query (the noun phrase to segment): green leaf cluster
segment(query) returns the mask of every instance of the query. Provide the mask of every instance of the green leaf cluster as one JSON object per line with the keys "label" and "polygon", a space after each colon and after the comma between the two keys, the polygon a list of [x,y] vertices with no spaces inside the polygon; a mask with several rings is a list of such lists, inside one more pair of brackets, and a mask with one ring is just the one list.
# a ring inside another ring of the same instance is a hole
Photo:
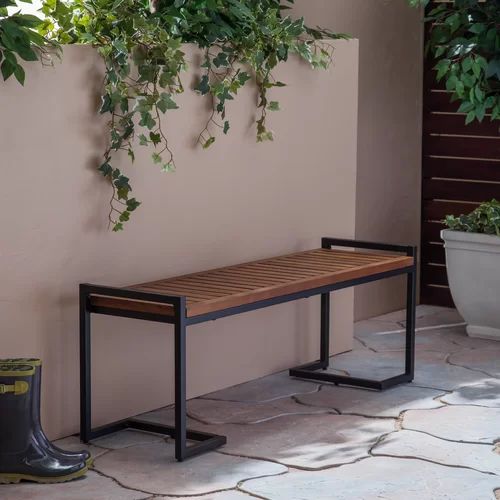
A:
{"label": "green leaf cluster", "polygon": [[481,204],[479,207],[469,214],[465,215],[460,215],[459,217],[448,215],[444,221],[448,228],[458,231],[486,234],[500,236],[500,202],[494,199],[492,201]]}
{"label": "green leaf cluster", "polygon": [[23,61],[27,61],[50,60],[50,54],[49,49],[53,49],[57,48],[56,44],[50,42],[45,38],[39,34],[37,30],[42,23],[41,19],[35,16],[21,13],[17,11],[9,15],[8,8],[16,8],[18,4],[13,0],[0,0],[0,70],[4,81],[8,79],[13,75],[21,85],[24,85],[25,79],[25,71],[22,64]]}
{"label": "green leaf cluster", "polygon": [[[475,120],[483,121],[487,115],[492,120],[500,120],[500,0],[454,0],[453,2],[441,3],[427,14],[426,20],[430,25],[430,38],[427,49],[431,52],[436,61],[435,68],[438,81],[444,81],[446,88],[451,94],[451,100],[461,103],[458,111],[466,115],[466,124]],[[409,0],[411,5],[428,5],[430,0]]]}
{"label": "green leaf cluster", "polygon": [[188,64],[181,47],[183,43],[194,43],[204,52],[202,72],[194,89],[211,102],[211,111],[198,139],[199,144],[206,150],[214,144],[217,133],[230,134],[229,105],[248,82],[256,82],[259,91],[258,114],[256,121],[257,142],[273,140],[273,133],[267,126],[267,112],[280,110],[279,101],[269,99],[268,92],[286,85],[273,77],[273,70],[291,54],[297,54],[315,68],[327,68],[332,58],[332,47],[323,39],[346,38],[326,30],[306,27],[303,19],[295,20],[287,16],[285,11],[294,0],[285,0],[285,6],[278,0],[148,0],[45,0],[42,11],[48,17],[40,29],[41,34],[61,43],[81,43],[95,45],[106,64],[106,76],[100,112],[109,116],[110,141],[98,171],[110,182],[113,192],[110,207],[109,219],[115,231],[121,230],[139,204],[133,197],[129,180],[115,164],[117,152],[126,152],[134,161],[136,144],[153,148],[152,162],[166,172],[175,171],[175,160],[168,133],[178,106],[176,98],[184,89],[181,77]]}

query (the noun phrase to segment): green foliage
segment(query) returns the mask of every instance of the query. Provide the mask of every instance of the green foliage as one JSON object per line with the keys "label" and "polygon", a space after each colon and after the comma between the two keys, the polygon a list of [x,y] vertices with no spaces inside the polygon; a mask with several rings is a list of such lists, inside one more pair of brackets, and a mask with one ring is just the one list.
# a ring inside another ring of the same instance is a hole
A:
{"label": "green foliage", "polygon": [[279,110],[279,103],[268,99],[268,90],[286,86],[273,78],[272,72],[280,62],[285,62],[291,53],[297,54],[315,68],[326,68],[332,59],[332,47],[321,39],[328,38],[346,38],[324,30],[307,28],[303,19],[294,20],[282,14],[285,8],[278,0],[151,0],[151,5],[144,0],[46,0],[42,9],[48,18],[40,32],[62,43],[87,43],[96,47],[106,62],[106,74],[101,112],[110,115],[110,142],[98,171],[111,182],[113,193],[109,218],[115,231],[121,230],[139,204],[131,195],[132,189],[128,179],[114,163],[116,152],[125,151],[134,161],[136,144],[154,148],[151,160],[167,173],[175,169],[175,157],[168,138],[166,122],[172,123],[177,108],[176,97],[185,90],[180,77],[187,64],[181,43],[195,43],[204,53],[203,72],[195,86],[197,93],[211,101],[211,111],[198,139],[199,144],[206,149],[215,144],[217,131],[229,135],[228,105],[249,81],[255,81],[259,92],[258,115],[256,125],[258,142],[273,140],[273,133],[267,126],[267,112]]}
{"label": "green foliage", "polygon": [[[0,70],[5,81],[13,75],[21,85],[24,85],[25,79],[25,72],[20,61],[39,61],[46,62],[50,61],[50,54],[49,49],[56,49],[56,44],[48,42],[45,38],[38,33],[37,29],[42,22],[38,17],[17,12],[9,14],[8,8],[18,7],[14,0],[0,0]],[[27,3],[31,3],[31,0],[23,0]]]}
{"label": "green foliage", "polygon": [[451,215],[447,216],[444,222],[451,230],[477,233],[481,233],[500,236],[500,202],[493,200],[491,202],[483,203],[475,210],[469,214],[456,217]]}
{"label": "green foliage", "polygon": [[[428,48],[433,54],[437,62],[435,67],[438,81],[444,80],[448,91],[452,92],[452,101],[460,101],[459,112],[466,114],[466,124],[476,120],[482,121],[489,114],[492,120],[500,120],[500,0],[455,0],[450,3],[442,3],[430,11],[426,19],[427,23],[432,23],[431,34]],[[409,0],[412,5],[427,5],[430,0]]]}

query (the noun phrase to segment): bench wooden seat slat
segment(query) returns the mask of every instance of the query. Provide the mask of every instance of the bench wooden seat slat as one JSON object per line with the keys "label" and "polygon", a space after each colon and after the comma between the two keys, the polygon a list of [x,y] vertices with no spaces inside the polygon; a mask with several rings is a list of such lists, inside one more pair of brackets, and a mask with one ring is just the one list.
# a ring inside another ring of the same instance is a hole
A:
{"label": "bench wooden seat slat", "polygon": [[200,292],[196,292],[173,288],[164,288],[142,287],[137,287],[136,290],[142,291],[150,293],[157,293],[167,295],[185,295],[186,297],[189,292],[189,298],[198,301],[210,300],[216,297],[212,294],[207,294]]}
{"label": "bench wooden seat slat", "polygon": [[199,291],[200,293],[209,292],[213,293],[233,291],[234,292],[243,292],[249,290],[235,287],[228,284],[226,285],[212,283],[206,282],[193,282],[177,281],[170,284],[168,288],[177,288],[184,289],[190,291]]}
{"label": "bench wooden seat slat", "polygon": [[310,270],[313,274],[321,271],[326,272],[333,272],[342,268],[336,265],[329,263],[313,263],[306,261],[283,260],[280,263],[281,266],[287,268],[294,268],[298,267],[301,269]]}
{"label": "bench wooden seat slat", "polygon": [[194,281],[190,281],[184,280],[176,281],[175,284],[186,285],[192,285],[194,284],[201,289],[219,290],[228,291],[241,292],[248,291],[254,288],[250,286],[246,287],[239,285],[228,283],[221,283],[214,281],[210,280],[203,280],[201,279],[197,281],[192,278],[188,279]]}
{"label": "bench wooden seat slat", "polygon": [[231,277],[239,277],[244,281],[252,281],[272,285],[287,281],[288,280],[283,274],[280,276],[273,276],[263,273],[246,269],[239,269],[235,270],[229,274],[227,271],[222,272],[217,276],[224,277],[224,276]]}
{"label": "bench wooden seat slat", "polygon": [[[130,286],[128,288],[168,295],[181,295],[187,298],[187,316],[192,317],[290,294],[301,292],[381,273],[405,268],[413,265],[413,257],[382,253],[320,249],[308,251],[232,266]],[[169,316],[173,316],[173,307],[169,305],[133,300],[92,295],[90,300],[93,306]]]}
{"label": "bench wooden seat slat", "polygon": [[[260,269],[265,270],[277,272],[278,274],[282,275],[283,271],[283,265],[279,264],[266,264],[257,264],[254,266],[256,269]],[[290,275],[294,275],[306,277],[316,274],[311,270],[303,269],[289,268]]]}
{"label": "bench wooden seat slat", "polygon": [[315,273],[306,273],[294,270],[293,267],[289,268],[283,266],[280,268],[281,270],[255,266],[243,271],[249,273],[253,276],[262,277],[260,278],[275,280],[276,282],[285,281],[292,278],[306,278],[311,276]]}

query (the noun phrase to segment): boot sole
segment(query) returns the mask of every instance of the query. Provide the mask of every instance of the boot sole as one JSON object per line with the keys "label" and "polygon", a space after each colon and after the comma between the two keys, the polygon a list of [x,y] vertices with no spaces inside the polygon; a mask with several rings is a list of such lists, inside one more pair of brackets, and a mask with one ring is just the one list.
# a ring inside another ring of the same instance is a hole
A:
{"label": "boot sole", "polygon": [[37,476],[25,474],[10,474],[0,473],[0,484],[17,484],[22,481],[26,481],[43,484],[49,484],[62,483],[70,481],[82,477],[89,471],[87,466],[81,470],[71,474],[65,476],[53,477],[47,477]]}

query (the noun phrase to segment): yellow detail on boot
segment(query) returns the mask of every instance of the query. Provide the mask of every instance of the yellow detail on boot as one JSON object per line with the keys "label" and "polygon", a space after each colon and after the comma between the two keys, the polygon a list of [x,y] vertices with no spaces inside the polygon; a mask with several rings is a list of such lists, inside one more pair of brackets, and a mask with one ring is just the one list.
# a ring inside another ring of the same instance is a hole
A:
{"label": "yellow detail on boot", "polygon": [[27,382],[23,381],[16,381],[15,384],[11,385],[0,384],[0,395],[10,393],[12,393],[17,396],[17,395],[21,395],[26,394],[29,390],[29,385]]}
{"label": "yellow detail on boot", "polygon": [[[35,372],[35,368],[32,366],[24,365],[20,366],[18,365],[0,364],[0,377],[29,377],[33,376]],[[16,370],[15,368],[18,367],[22,369]]]}
{"label": "yellow detail on boot", "polygon": [[74,473],[65,476],[53,477],[43,477],[25,474],[5,473],[0,473],[0,484],[16,484],[22,481],[27,481],[46,484],[61,483],[73,480],[79,478],[83,476],[88,472],[88,468],[84,467],[83,469]]}
{"label": "yellow detail on boot", "polygon": [[42,365],[42,360],[37,358],[9,358],[5,359],[0,359],[0,364],[13,365],[13,364],[22,365],[28,365],[36,367],[38,367]]}

